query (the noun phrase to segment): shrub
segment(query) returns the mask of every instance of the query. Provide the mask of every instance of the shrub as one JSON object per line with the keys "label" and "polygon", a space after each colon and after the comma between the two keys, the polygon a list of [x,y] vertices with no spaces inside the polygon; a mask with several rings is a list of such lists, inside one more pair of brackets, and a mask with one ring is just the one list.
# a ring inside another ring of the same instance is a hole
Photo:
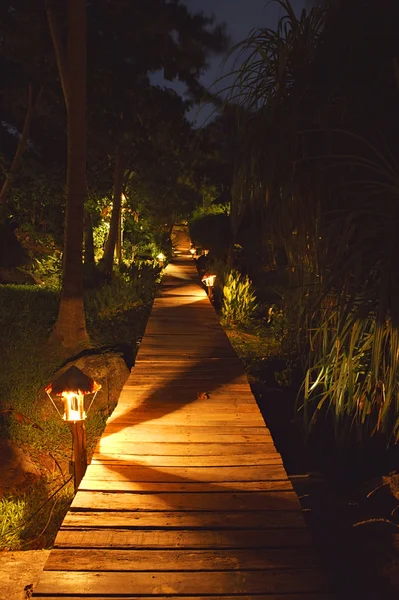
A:
{"label": "shrub", "polygon": [[127,280],[122,277],[113,278],[111,282],[104,285],[87,298],[86,305],[89,312],[94,312],[98,319],[103,320],[117,319],[123,317],[126,311],[136,308],[142,304],[141,300],[138,293],[136,282]]}
{"label": "shrub", "polygon": [[241,275],[237,270],[232,270],[227,276],[223,290],[223,297],[222,318],[226,324],[248,325],[253,313],[257,306],[255,294],[252,284],[248,277]]}
{"label": "shrub", "polygon": [[32,266],[30,270],[36,278],[40,280],[48,289],[53,289],[57,290],[60,289],[62,280],[62,256],[60,252],[55,252],[51,255],[43,255],[39,258],[35,258],[32,263]]}

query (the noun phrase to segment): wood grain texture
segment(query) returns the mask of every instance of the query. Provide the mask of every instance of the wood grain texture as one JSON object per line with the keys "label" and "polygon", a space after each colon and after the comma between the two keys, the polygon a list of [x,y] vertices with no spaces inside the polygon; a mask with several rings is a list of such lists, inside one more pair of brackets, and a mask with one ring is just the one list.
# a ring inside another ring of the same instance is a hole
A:
{"label": "wood grain texture", "polygon": [[[238,596],[218,595],[207,596],[202,595],[182,596],[178,596],[179,600],[211,600],[301,600],[336,600],[336,596],[331,593],[319,592],[308,592],[304,594],[268,594],[266,595],[262,594],[254,596],[242,595]],[[75,600],[83,598],[89,598],[90,596],[81,595],[79,591],[74,595],[59,595],[47,594],[43,596],[42,594],[33,594],[33,597],[44,600],[70,600]],[[150,596],[143,597],[141,594],[139,596],[126,593],[122,596],[118,595],[112,595],[112,600],[144,600]],[[111,600],[109,595],[97,594],[91,597],[97,600]],[[156,600],[170,600],[174,597],[170,595],[155,595]]]}
{"label": "wood grain texture", "polygon": [[44,600],[112,599],[204,600],[333,600],[304,520],[301,506],[252,393],[242,364],[234,352],[198,279],[194,264],[188,253],[187,238],[182,234],[181,256],[166,271],[140,346],[136,363],[120,395],[119,401],[95,450],[92,461],[58,533],[55,543],[33,597]]}
{"label": "wood grain texture", "polygon": [[93,571],[188,571],[208,571],[219,570],[232,571],[239,570],[294,569],[310,568],[317,565],[317,559],[312,547],[302,547],[300,554],[297,549],[289,548],[282,548],[266,549],[258,548],[254,550],[248,549],[231,551],[230,549],[204,550],[131,550],[105,549],[101,550],[73,549],[53,549],[46,564],[46,570]]}
{"label": "wood grain texture", "polygon": [[74,593],[78,588],[81,594],[122,594],[128,592],[132,595],[144,595],[157,596],[161,594],[165,594],[178,596],[184,594],[201,594],[205,595],[224,594],[244,594],[309,592],[322,591],[325,586],[325,579],[321,573],[314,570],[304,570],[297,569],[281,571],[214,571],[206,572],[206,576],[200,572],[118,572],[117,576],[112,572],[49,571],[45,572],[38,585],[37,593],[45,594],[57,592],[64,594]]}

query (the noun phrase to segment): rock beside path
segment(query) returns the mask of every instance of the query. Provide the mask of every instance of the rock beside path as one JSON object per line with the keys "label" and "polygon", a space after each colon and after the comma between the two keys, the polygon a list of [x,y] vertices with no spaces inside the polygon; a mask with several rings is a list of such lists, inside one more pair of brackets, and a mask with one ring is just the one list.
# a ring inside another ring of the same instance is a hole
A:
{"label": "rock beside path", "polygon": [[33,480],[38,478],[40,475],[39,471],[31,459],[22,450],[18,448],[16,444],[9,439],[0,440],[0,499],[6,489],[8,492],[19,489],[22,489]]}

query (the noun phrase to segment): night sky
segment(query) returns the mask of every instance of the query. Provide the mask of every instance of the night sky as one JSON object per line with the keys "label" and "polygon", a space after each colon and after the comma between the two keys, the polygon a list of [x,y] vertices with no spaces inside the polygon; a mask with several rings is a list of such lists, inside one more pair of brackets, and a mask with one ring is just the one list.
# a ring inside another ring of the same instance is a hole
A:
{"label": "night sky", "polygon": [[[227,32],[231,39],[232,46],[246,37],[254,29],[260,27],[274,27],[282,11],[280,7],[275,3],[268,4],[267,0],[184,0],[184,2],[192,12],[203,12],[207,14],[214,14],[218,23],[225,22],[227,26]],[[223,74],[230,72],[232,68],[232,62],[227,63],[223,70],[221,63],[223,58],[219,56],[209,58],[210,68],[202,79],[202,83],[209,88]],[[199,109],[194,109],[189,115],[192,120],[196,121],[197,125],[202,125],[213,111],[213,107],[206,106]],[[309,4],[308,0],[291,0],[292,6],[299,12],[305,6]],[[174,83],[173,87],[181,93],[185,92],[184,87]],[[219,86],[224,88],[227,82],[223,81]],[[161,79],[157,78],[158,84]],[[166,84],[171,87],[170,83]]]}

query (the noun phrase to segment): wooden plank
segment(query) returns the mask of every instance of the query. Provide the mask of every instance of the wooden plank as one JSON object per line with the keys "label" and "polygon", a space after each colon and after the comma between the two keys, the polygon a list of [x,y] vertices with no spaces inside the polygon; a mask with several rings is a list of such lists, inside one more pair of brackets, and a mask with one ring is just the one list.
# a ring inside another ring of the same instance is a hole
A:
{"label": "wooden plank", "polygon": [[[103,438],[103,440],[107,439],[112,440],[112,444],[127,442],[130,440],[135,440],[135,442],[160,443],[176,443],[178,444],[187,443],[218,444],[239,444],[252,443],[256,444],[272,442],[270,433],[266,431],[258,434],[242,433],[230,433],[226,434],[220,433],[207,434],[206,432],[198,433],[175,432],[163,433],[157,430],[151,432],[148,428],[144,431],[133,431],[134,428],[113,426],[107,432],[107,438]],[[119,440],[113,440],[115,436]]]}
{"label": "wooden plank", "polygon": [[219,444],[223,443],[228,444],[251,443],[257,444],[266,442],[271,439],[270,433],[266,431],[258,433],[225,433],[221,432],[209,434],[204,431],[200,433],[172,431],[168,433],[164,433],[158,430],[152,431],[148,428],[145,430],[135,431],[134,428],[119,426],[112,424],[105,434],[109,438],[118,436],[118,442],[124,442],[130,440],[135,440],[136,442],[167,443],[202,443]]}
{"label": "wooden plank", "polygon": [[[155,494],[167,492],[178,493],[187,492],[191,493],[196,492],[207,492],[211,491],[209,483],[189,482],[170,482],[166,483],[158,482],[138,482],[123,480],[118,481],[102,480],[87,480],[83,479],[79,488],[82,491],[123,492],[137,492],[144,493],[151,492]],[[231,491],[256,492],[261,491],[265,492],[276,491],[293,491],[292,483],[287,479],[285,480],[280,480],[240,482],[229,483],[219,482],[217,485],[218,491]]]}
{"label": "wooden plank", "polygon": [[167,456],[169,457],[155,455],[145,456],[140,455],[116,453],[112,455],[99,453],[94,453],[91,462],[92,465],[102,464],[117,468],[120,465],[134,465],[172,467],[170,466],[192,467],[205,467],[248,466],[278,464],[282,465],[282,461],[280,455],[275,452],[268,454],[251,454],[242,456],[238,455],[212,456]]}
{"label": "wooden plank", "polygon": [[70,507],[75,510],[124,510],[133,511],[137,510],[158,511],[170,510],[181,511],[220,511],[222,520],[222,514],[231,511],[269,510],[273,511],[286,510],[303,510],[294,491],[246,492],[236,492],[232,490],[221,491],[217,486],[209,486],[209,493],[163,493],[155,494],[94,492],[78,491]]}
{"label": "wooden plank", "polygon": [[[146,392],[137,394],[132,390],[126,390],[116,408],[116,414],[130,412],[140,413],[141,412],[151,416],[157,417],[171,413],[200,417],[203,412],[199,404],[197,404],[197,396],[185,402],[182,397],[179,402],[175,397],[169,400],[164,397],[163,401],[153,398],[154,401],[148,402],[148,395]],[[235,416],[239,419],[244,419],[253,417],[262,418],[264,424],[263,418],[257,405],[252,403],[246,403],[239,406],[234,406],[229,400],[236,397],[232,394],[227,396],[227,402],[221,405],[214,403],[207,413],[208,417],[223,418],[225,415],[231,417]]]}
{"label": "wooden plank", "polygon": [[180,422],[183,424],[202,426],[206,425],[221,426],[220,423],[226,423],[228,427],[237,426],[241,425],[245,427],[249,427],[255,425],[259,427],[265,427],[263,418],[259,412],[251,411],[242,412],[241,416],[236,409],[221,409],[204,414],[189,407],[177,409],[167,410],[163,407],[159,407],[153,410],[149,406],[146,411],[145,406],[141,407],[130,406],[126,404],[117,408],[108,419],[108,423],[117,420],[122,423],[122,419],[134,421],[142,421],[151,422],[156,421],[160,424],[176,424]]}
{"label": "wooden plank", "polygon": [[[210,425],[208,426],[187,425],[181,426],[159,424],[156,429],[159,435],[164,436],[164,440],[173,435],[184,436],[188,439],[197,437],[201,438],[202,435],[208,436],[221,436],[223,440],[227,437],[234,435],[262,437],[262,438],[271,436],[269,432],[265,427],[253,426],[246,427],[236,426],[223,430],[218,427]],[[140,424],[121,426],[117,423],[110,423],[107,427],[108,436],[114,433],[124,433],[132,437],[133,441],[140,434],[151,436],[155,434],[153,427],[145,422]]]}
{"label": "wooden plank", "polygon": [[198,340],[201,343],[211,343],[215,342],[219,344],[223,341],[231,347],[231,345],[227,336],[223,330],[216,329],[212,332],[203,328],[201,335],[197,336],[193,339],[192,333],[185,328],[179,331],[179,324],[175,323],[175,333],[172,335],[162,333],[156,334],[152,334],[147,332],[143,340],[148,343],[157,343],[161,340],[164,343],[177,343],[180,341],[185,344],[187,342],[194,345],[198,343]]}
{"label": "wooden plank", "polygon": [[263,422],[262,418],[255,414],[246,416],[244,414],[241,420],[237,419],[237,415],[233,413],[230,415],[212,415],[198,415],[182,412],[175,411],[165,414],[161,413],[153,414],[149,411],[146,413],[145,411],[139,412],[133,410],[131,411],[125,409],[113,414],[108,420],[108,424],[113,423],[128,425],[136,425],[144,422],[149,426],[170,425],[179,427],[183,425],[202,427],[209,426],[221,428],[256,427],[262,426]]}
{"label": "wooden plank", "polygon": [[256,406],[252,403],[247,395],[237,395],[233,393],[227,395],[223,394],[214,395],[211,402],[204,394],[209,393],[209,387],[203,384],[200,388],[199,386],[179,390],[178,386],[169,386],[161,390],[151,387],[140,388],[133,390],[126,390],[121,399],[120,404],[120,409],[141,410],[148,408],[148,413],[157,411],[161,411],[165,414],[176,411],[188,409],[196,410],[198,415],[210,413],[219,410],[219,412],[236,411],[243,414],[247,412],[253,412]]}
{"label": "wooden plank", "polygon": [[[198,426],[194,424],[187,424],[179,426],[159,423],[156,428],[158,433],[166,437],[162,438],[166,440],[172,435],[186,436],[188,439],[192,437],[201,437],[202,435],[211,436],[222,436],[223,441],[225,436],[229,437],[232,435],[253,436],[266,438],[270,437],[270,433],[265,427],[259,426],[232,426],[221,431],[220,427],[210,425]],[[133,441],[139,434],[150,435],[154,435],[154,427],[146,422],[132,425],[128,424],[122,427],[119,423],[110,423],[107,427],[108,436],[114,433],[126,433],[130,436],[131,434]]]}
{"label": "wooden plank", "polygon": [[92,464],[88,466],[85,476],[86,480],[96,479],[101,480],[126,480],[140,482],[169,482],[179,480],[190,480],[198,482],[216,483],[221,482],[227,483],[232,482],[272,480],[276,479],[285,480],[287,476],[284,467],[280,464],[250,466],[184,467],[177,466],[161,467],[135,465],[113,464],[109,465],[99,464]]}
{"label": "wooden plank", "polygon": [[[208,391],[209,395],[214,400],[220,396],[232,397],[232,396],[248,398],[252,395],[251,403],[256,404],[250,390],[248,383],[244,381],[242,377],[236,374],[235,378],[216,378],[200,371],[196,373],[193,371],[192,373],[184,372],[180,374],[175,374],[168,380],[164,375],[157,378],[157,374],[154,372],[153,378],[144,379],[141,381],[139,376],[132,380],[128,379],[122,392],[133,390],[138,390],[145,387],[156,387],[161,384],[165,387],[178,386],[184,390],[191,390],[197,386],[197,391],[204,391],[204,385],[210,388]],[[156,369],[155,364],[152,368]]]}
{"label": "wooden plank", "polygon": [[242,550],[216,550],[212,551],[186,550],[125,550],[105,549],[101,550],[71,549],[54,549],[51,553],[44,570],[87,571],[203,571],[223,570],[228,571],[243,570],[298,569],[318,566],[318,560],[313,549],[304,546],[299,553],[297,549],[285,548],[265,549],[261,548]]}
{"label": "wooden plank", "polygon": [[177,428],[181,427],[185,425],[188,427],[217,427],[223,429],[229,429],[232,431],[241,427],[258,427],[262,424],[258,420],[250,421],[245,420],[237,422],[229,420],[218,421],[214,420],[208,421],[196,421],[195,418],[185,419],[182,417],[173,419],[171,415],[166,415],[165,417],[169,416],[172,418],[152,417],[149,414],[147,420],[143,415],[141,418],[136,416],[122,415],[121,416],[115,415],[114,419],[108,421],[109,423],[113,423],[119,426],[130,427],[141,425],[144,421],[145,425],[152,428],[166,425],[171,425]]}
{"label": "wooden plank", "polygon": [[234,396],[220,399],[212,404],[207,398],[200,399],[196,396],[205,393],[206,387],[202,391],[192,390],[181,397],[178,402],[175,391],[169,390],[163,394],[151,389],[132,391],[130,396],[125,395],[119,406],[117,415],[126,415],[145,412],[144,419],[149,420],[174,413],[178,416],[182,415],[193,418],[206,419],[209,414],[216,419],[223,419],[224,414],[232,419],[232,415],[239,414],[237,422],[255,417],[259,420],[259,427],[267,429],[264,420],[260,421],[260,417],[257,407],[246,401],[245,397],[234,399]]}
{"label": "wooden plank", "polygon": [[130,595],[152,595],[167,594],[177,596],[183,594],[244,594],[279,593],[322,591],[326,588],[326,580],[319,571],[312,569],[296,569],[281,571],[207,571],[205,577],[203,572],[181,572],[177,574],[170,572],[119,572],[117,578],[113,572],[96,572],[78,571],[62,572],[62,581],[58,571],[45,571],[37,586],[36,593],[41,594],[54,593],[58,591],[63,594],[73,593],[79,590],[80,594],[122,594],[129,590]]}
{"label": "wooden plank", "polygon": [[[238,384],[235,386],[215,386],[212,382],[208,382],[204,378],[197,381],[188,381],[180,384],[178,379],[159,386],[153,383],[132,385],[134,386],[126,385],[121,399],[122,403],[126,395],[130,398],[134,397],[138,400],[150,398],[155,407],[157,403],[171,404],[177,406],[184,406],[188,401],[195,404],[199,411],[204,409],[207,405],[210,409],[213,407],[240,407],[244,405],[256,406],[250,393],[245,387]],[[207,398],[203,395],[207,392]]]}
{"label": "wooden plank", "polygon": [[169,355],[178,356],[183,356],[201,358],[207,356],[211,353],[215,356],[222,358],[231,355],[233,351],[227,348],[219,347],[213,348],[215,347],[206,346],[200,347],[195,350],[191,348],[182,348],[180,344],[167,349],[161,346],[140,349],[140,357],[155,359],[162,353],[167,351]]}
{"label": "wooden plank", "polygon": [[231,511],[223,515],[223,520],[219,512],[207,512],[201,511],[191,512],[167,511],[161,512],[139,511],[134,512],[130,511],[114,512],[110,511],[102,512],[95,511],[85,512],[70,511],[65,518],[62,525],[62,529],[85,528],[91,527],[113,529],[121,528],[128,529],[180,529],[184,530],[207,529],[215,529],[219,530],[230,529],[252,529],[301,528],[305,526],[302,514],[298,511]]}
{"label": "wooden plank", "polygon": [[120,453],[146,455],[171,456],[217,456],[240,455],[242,456],[255,453],[269,452],[274,446],[271,436],[260,443],[209,443],[169,443],[162,441],[158,442],[154,442],[126,440],[119,440],[114,436],[108,436],[100,439],[96,449],[96,453],[107,454],[108,449],[111,453]]}
{"label": "wooden plank", "polygon": [[305,527],[296,529],[277,529],[261,530],[256,533],[252,530],[190,531],[144,530],[108,530],[92,528],[73,531],[61,529],[57,535],[55,542],[55,548],[89,548],[152,549],[199,549],[203,550],[226,549],[234,550],[238,549],[281,548],[296,548],[299,554],[303,547],[308,547],[312,545],[312,540],[308,531]]}
{"label": "wooden plank", "polygon": [[[304,594],[279,594],[270,594],[264,595],[262,594],[256,595],[256,600],[336,600],[336,595],[326,592],[307,592]],[[189,597],[185,596],[178,596],[178,600],[210,600],[210,598],[213,600],[254,600],[254,596],[242,595],[238,596],[220,595],[205,596],[191,595]],[[55,596],[46,594],[45,596],[34,592],[32,597],[38,600],[61,600],[74,600],[86,598],[89,596],[82,595],[78,592],[74,595],[59,595]],[[112,596],[112,600],[126,600],[130,598],[137,600],[143,597],[123,594],[123,596],[116,595]],[[156,600],[170,600],[174,597],[170,595],[157,595]],[[106,596],[96,593],[95,600],[110,600],[110,596]]]}

